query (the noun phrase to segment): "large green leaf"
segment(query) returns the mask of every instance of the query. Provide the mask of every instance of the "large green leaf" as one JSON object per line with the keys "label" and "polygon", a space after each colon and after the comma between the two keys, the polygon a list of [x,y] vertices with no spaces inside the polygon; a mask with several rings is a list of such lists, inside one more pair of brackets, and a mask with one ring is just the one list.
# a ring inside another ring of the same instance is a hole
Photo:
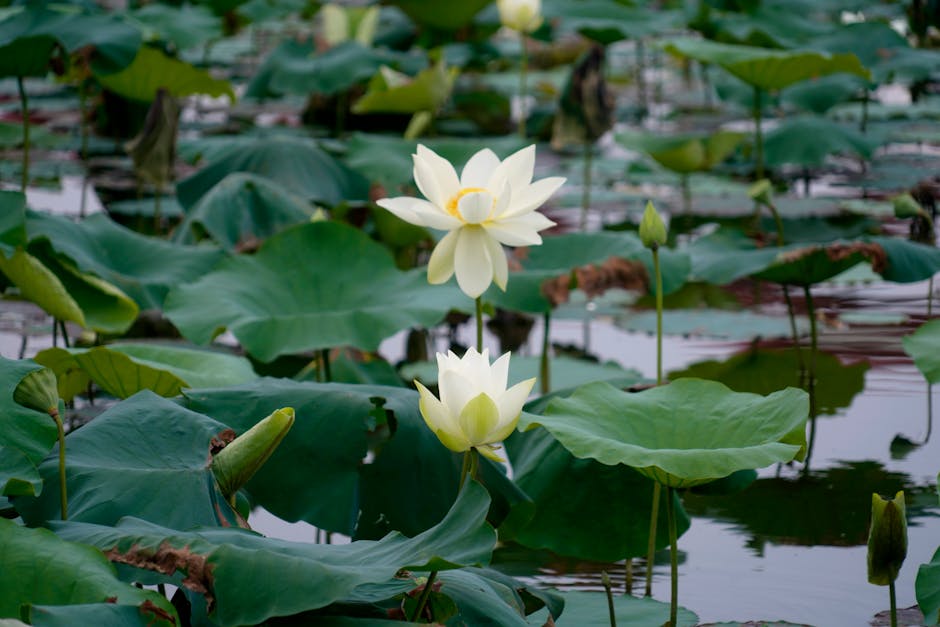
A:
{"label": "large green leaf", "polygon": [[937,549],[930,562],[919,566],[915,582],[915,591],[918,604],[925,617],[926,625],[940,623],[940,548]]}
{"label": "large green leaf", "polygon": [[49,9],[44,3],[37,3],[0,22],[0,76],[45,76],[54,48],[59,45],[69,54],[88,49],[94,70],[114,72],[130,64],[142,43],[140,33],[117,15],[97,14],[82,14],[66,8]]}
{"label": "large green leaf", "polygon": [[273,181],[258,175],[243,173],[232,173],[221,180],[204,195],[188,212],[183,222],[177,229],[177,241],[192,242],[204,233],[229,252],[235,250],[240,246],[251,246],[282,230],[287,227],[310,219],[313,209],[309,202],[285,190]]}
{"label": "large green leaf", "polygon": [[863,239],[878,246],[885,252],[886,262],[880,273],[887,280],[900,283],[908,283],[921,281],[929,279],[940,270],[940,250],[933,246],[927,245],[896,237],[875,236]]}
{"label": "large green leaf", "polygon": [[[304,520],[325,529],[362,538],[377,538],[394,529],[413,536],[438,522],[456,496],[461,456],[448,451],[427,427],[418,410],[417,394],[412,390],[386,386],[300,383],[281,379],[264,379],[241,386],[185,392],[188,408],[222,418],[239,433],[276,409],[288,405],[295,409],[296,422],[279,447],[245,487],[257,503],[287,521]],[[486,462],[482,478],[497,502],[512,498],[512,484]],[[407,500],[399,496],[405,492],[411,495]]]}
{"label": "large green leaf", "polygon": [[647,154],[660,164],[677,173],[689,173],[709,170],[724,161],[737,147],[743,140],[745,136],[741,133],[729,131],[719,131],[711,134],[701,133],[691,133],[668,136],[630,132],[617,133],[617,142],[629,148],[641,151]]}
{"label": "large green leaf", "polygon": [[[189,528],[196,525],[237,525],[237,518],[222,495],[208,466],[212,440],[226,428],[223,424],[145,391],[109,409],[86,426],[69,434],[66,439],[68,458],[66,466],[70,519],[112,525],[124,516],[138,516],[157,523],[179,528]],[[17,497],[15,506],[29,524],[40,524],[59,517],[58,478],[58,460],[50,457],[40,467],[40,472],[48,487],[39,498]]]}
{"label": "large green leaf", "polygon": [[25,226],[25,195],[19,192],[5,191],[0,191],[0,257],[8,257],[15,253],[17,247],[24,246],[27,242],[27,238]]}
{"label": "large green leaf", "polygon": [[250,362],[245,358],[230,354],[180,345],[126,342],[85,349],[52,348],[41,351],[36,357],[37,362],[51,368],[59,378],[75,375],[75,368],[80,370],[106,392],[121,399],[129,397],[144,389],[165,397],[176,397],[183,388],[209,387],[241,384],[256,378]]}
{"label": "large green leaf", "polygon": [[727,476],[738,470],[758,468],[794,459],[805,444],[804,426],[809,412],[808,395],[801,390],[789,388],[766,397],[733,392],[720,383],[696,379],[678,379],[666,385],[635,393],[627,393],[605,383],[589,384],[578,389],[570,398],[552,400],[542,417],[524,413],[519,423],[522,430],[544,425],[575,457],[594,459],[608,465],[625,464],[670,487],[689,487]]}
{"label": "large green leaf", "polygon": [[832,54],[811,50],[783,50],[724,44],[701,39],[681,38],[667,42],[664,47],[666,51],[672,54],[718,65],[748,84],[764,90],[778,90],[803,80],[845,71],[868,79],[869,73],[855,55],[846,53]]}
{"label": "large green leaf", "polygon": [[212,620],[225,625],[255,624],[275,616],[285,616],[326,606],[351,594],[359,586],[388,582],[401,570],[443,570],[488,562],[496,539],[495,532],[484,520],[490,502],[485,489],[474,482],[469,482],[442,522],[412,539],[393,532],[379,541],[358,541],[344,545],[318,545],[265,538],[246,531],[220,528],[183,532],[155,525],[143,520],[127,518],[114,527],[69,522],[56,525],[56,531],[63,538],[89,543],[107,552],[111,560],[153,570],[179,571],[190,576],[182,583],[206,595]]}
{"label": "large green leaf", "polygon": [[315,222],[293,227],[267,240],[256,255],[227,258],[211,273],[198,282],[175,289],[167,298],[166,314],[186,337],[198,343],[207,343],[224,327],[233,333],[249,353],[267,362],[282,354],[347,345],[374,352],[383,339],[407,327],[436,325],[451,308],[467,304],[454,287],[428,285],[423,269],[399,272],[388,252],[357,229],[334,222]]}
{"label": "large green leaf", "polygon": [[368,196],[368,185],[365,179],[336,160],[310,141],[285,137],[268,137],[264,138],[244,138],[230,142],[213,155],[208,165],[195,174],[180,182],[177,187],[177,194],[181,205],[188,210],[223,179],[234,172],[252,173],[265,177],[281,187],[285,191],[300,197],[329,205],[337,205],[345,201],[365,200]]}
{"label": "large green leaf", "polygon": [[141,607],[141,623],[153,625],[179,625],[176,611],[164,596],[150,590],[142,590],[118,580],[114,568],[97,549],[61,539],[47,529],[29,529],[0,518],[0,552],[4,557],[4,567],[0,572],[0,618],[20,617],[21,605],[48,605],[63,606],[104,602]]}
{"label": "large green leaf", "polygon": [[87,603],[72,605],[35,605],[24,608],[29,624],[35,627],[69,627],[92,624],[98,627],[137,627],[155,624],[159,609],[152,606],[119,605],[105,602],[99,603]]}
{"label": "large green leaf", "polygon": [[912,334],[904,337],[902,341],[905,352],[912,357],[916,365],[928,382],[932,384],[940,381],[940,320],[931,320],[922,325]]}
{"label": "large green leaf", "polygon": [[771,166],[787,164],[818,167],[823,165],[830,154],[853,154],[865,159],[870,159],[875,150],[881,142],[854,129],[818,116],[806,116],[787,119],[767,134],[764,145],[766,163]]}
{"label": "large green leaf", "polygon": [[[533,549],[548,549],[558,554],[591,560],[613,561],[646,554],[648,544],[650,513],[652,506],[653,482],[631,468],[622,465],[608,466],[591,459],[577,459],[545,430],[536,430],[526,433],[515,433],[505,444],[513,465],[514,481],[535,501],[535,514],[514,536],[515,541]],[[661,499],[656,546],[663,547],[669,543],[665,499]],[[689,519],[683,510],[679,497],[675,496],[678,535],[682,535],[689,526]],[[570,524],[573,519],[580,520],[578,525]]]}
{"label": "large green leaf", "polygon": [[56,442],[57,432],[55,424],[48,414],[25,407],[14,400],[14,392],[24,378],[31,373],[39,370],[43,367],[30,360],[15,361],[0,357],[0,495],[36,495],[42,490],[42,483],[36,468]]}
{"label": "large green leaf", "polygon": [[[750,348],[725,360],[709,360],[693,364],[685,369],[668,373],[669,378],[692,377],[718,381],[735,391],[765,395],[790,387],[800,387],[801,363],[804,367],[810,355],[805,350],[801,356],[795,349]],[[815,392],[816,411],[820,414],[835,414],[840,410],[848,407],[865,386],[865,374],[871,366],[865,359],[846,365],[836,355],[819,350],[816,356],[816,376],[818,383]]]}
{"label": "large green leaf", "polygon": [[178,97],[201,94],[217,97],[225,95],[234,101],[235,95],[228,81],[213,78],[207,71],[199,69],[187,63],[173,58],[154,48],[144,46],[139,49],[136,56],[130,65],[118,72],[96,75],[97,80],[107,89],[132,100],[151,102],[156,96],[158,90],[165,89],[172,95]]}
{"label": "large green leaf", "polygon": [[[560,593],[564,603],[564,610],[560,617],[556,618],[554,624],[560,627],[604,627],[610,625],[607,597],[603,592],[566,591]],[[656,626],[668,623],[670,609],[669,604],[649,598],[640,598],[615,593],[613,599],[615,616],[618,625],[639,625]],[[698,623],[698,617],[692,612],[680,606],[677,618],[677,627],[692,627]],[[537,621],[542,620],[547,614],[543,611],[531,617]]]}
{"label": "large green leaf", "polygon": [[20,248],[7,257],[0,254],[0,274],[19,289],[19,297],[32,302],[56,319],[74,322],[86,327],[85,317],[81,308],[56,275],[39,260]]}
{"label": "large green leaf", "polygon": [[209,247],[196,247],[173,244],[159,238],[143,236],[114,222],[104,214],[95,214],[78,223],[59,216],[35,212],[28,212],[27,227],[30,238],[34,240],[46,240],[58,256],[64,256],[82,271],[96,275],[116,286],[137,302],[141,309],[160,309],[170,287],[184,284],[207,273],[223,255],[219,250]]}

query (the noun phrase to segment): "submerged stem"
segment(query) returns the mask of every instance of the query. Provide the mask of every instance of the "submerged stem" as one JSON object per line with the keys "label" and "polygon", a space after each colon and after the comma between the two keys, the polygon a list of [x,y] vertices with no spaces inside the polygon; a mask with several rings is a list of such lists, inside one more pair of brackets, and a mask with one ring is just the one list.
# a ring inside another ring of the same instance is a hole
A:
{"label": "submerged stem", "polygon": [[674,502],[674,488],[667,486],[667,513],[670,541],[671,577],[670,627],[676,627],[677,623],[678,577],[678,560],[676,516]]}
{"label": "submerged stem", "polygon": [[29,155],[30,145],[30,133],[29,108],[28,99],[22,76],[17,76],[17,84],[21,105],[21,111],[23,123],[23,149],[22,162],[21,185],[21,192],[25,193],[27,187],[29,183],[29,171],[30,159]]}
{"label": "submerged stem", "polygon": [[483,306],[481,297],[477,297],[475,300],[476,333],[476,351],[482,353],[483,348]]}
{"label": "submerged stem", "polygon": [[653,489],[651,514],[650,515],[650,525],[648,539],[648,546],[646,564],[645,587],[645,596],[652,596],[652,577],[654,568],[655,554],[655,549],[658,521],[659,504],[661,492],[661,483],[654,482]]}
{"label": "submerged stem", "polygon": [[549,310],[543,314],[543,327],[542,350],[540,360],[540,368],[541,394],[548,394],[550,390],[550,363],[549,359],[550,345],[550,327],[551,311]]}

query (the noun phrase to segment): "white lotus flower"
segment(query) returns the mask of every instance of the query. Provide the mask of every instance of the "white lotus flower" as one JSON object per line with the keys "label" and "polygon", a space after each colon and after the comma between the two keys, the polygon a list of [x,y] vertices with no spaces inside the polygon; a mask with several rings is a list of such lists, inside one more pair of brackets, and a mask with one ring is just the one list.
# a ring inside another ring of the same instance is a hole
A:
{"label": "white lotus flower", "polygon": [[525,33],[530,33],[536,30],[542,23],[541,6],[541,0],[496,0],[501,23],[508,28]]}
{"label": "white lotus flower", "polygon": [[419,408],[427,424],[445,446],[454,452],[464,452],[474,448],[493,461],[503,461],[496,452],[500,444],[515,428],[525,402],[535,382],[535,378],[525,380],[506,390],[510,355],[507,351],[490,366],[487,348],[480,353],[471,347],[461,359],[452,352],[437,354],[440,401],[421,382],[415,381],[420,397]]}
{"label": "white lotus flower", "polygon": [[536,211],[566,180],[561,177],[549,177],[533,182],[535,146],[531,145],[518,151],[501,162],[490,149],[483,149],[470,157],[459,178],[451,163],[423,145],[418,145],[414,160],[414,180],[425,198],[403,197],[381,199],[376,203],[411,224],[450,231],[435,247],[428,264],[428,281],[433,284],[445,283],[455,272],[460,289],[473,299],[479,297],[493,281],[505,292],[508,275],[507,259],[501,245],[518,246],[539,245],[542,240],[538,232],[556,224]]}

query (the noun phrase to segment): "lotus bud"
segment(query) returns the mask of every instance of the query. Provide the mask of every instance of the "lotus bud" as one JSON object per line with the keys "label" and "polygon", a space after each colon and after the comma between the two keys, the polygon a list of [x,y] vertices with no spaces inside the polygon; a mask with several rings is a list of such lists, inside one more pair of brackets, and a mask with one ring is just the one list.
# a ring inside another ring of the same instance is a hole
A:
{"label": "lotus bud", "polygon": [[497,7],[502,25],[514,30],[524,33],[530,33],[536,30],[541,24],[543,20],[541,13],[541,0],[497,0]]}
{"label": "lotus bud", "polygon": [[769,179],[762,179],[755,183],[749,188],[748,193],[751,199],[757,203],[767,207],[771,207],[773,203],[772,200],[772,186]]}
{"label": "lotus bud", "polygon": [[639,226],[639,236],[643,244],[648,248],[655,249],[667,242],[667,229],[661,217],[655,208],[652,202],[648,201]]}
{"label": "lotus bud", "polygon": [[893,499],[886,499],[877,494],[872,494],[872,517],[868,543],[868,581],[876,585],[890,585],[897,577],[907,553],[907,531],[904,492],[899,490]]}
{"label": "lotus bud", "polygon": [[50,415],[57,413],[59,401],[56,377],[52,370],[45,368],[40,368],[27,374],[14,389],[14,401],[21,405]]}
{"label": "lotus bud", "polygon": [[234,440],[213,457],[211,464],[212,471],[224,496],[230,500],[265,463],[293,425],[295,417],[293,408],[288,407],[277,410]]}

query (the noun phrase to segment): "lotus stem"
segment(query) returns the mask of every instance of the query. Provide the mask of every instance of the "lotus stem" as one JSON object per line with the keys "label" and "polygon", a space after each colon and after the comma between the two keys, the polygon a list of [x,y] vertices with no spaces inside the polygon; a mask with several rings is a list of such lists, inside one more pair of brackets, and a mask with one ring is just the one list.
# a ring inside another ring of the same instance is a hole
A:
{"label": "lotus stem", "polygon": [[64,320],[59,319],[57,322],[60,328],[62,336],[63,344],[66,348],[70,348],[70,340],[67,331],[66,325]]}
{"label": "lotus stem", "polygon": [[811,344],[809,376],[811,388],[815,388],[816,368],[816,357],[818,345],[817,326],[814,303],[809,285],[804,285],[804,291],[807,308],[807,314],[809,318],[811,334]]}
{"label": "lotus stem", "polygon": [[460,478],[458,486],[458,492],[462,489],[468,477],[471,480],[476,480],[479,464],[478,457],[478,453],[475,448],[471,448],[464,453],[464,455]]}
{"label": "lotus stem", "polygon": [[678,571],[677,528],[674,501],[674,490],[671,486],[667,488],[667,513],[670,541],[671,577],[670,627],[677,627]]}
{"label": "lotus stem", "polygon": [[586,140],[583,160],[584,166],[582,196],[582,208],[580,220],[580,231],[587,231],[587,219],[591,201],[592,168],[593,150],[593,145]]}
{"label": "lotus stem", "polygon": [[438,571],[432,571],[429,575],[415,609],[410,619],[412,623],[416,622],[421,615],[426,605],[431,592],[432,586],[437,576]]}
{"label": "lotus stem", "polygon": [[682,196],[683,213],[690,214],[692,209],[692,198],[690,184],[690,175],[684,172],[681,176],[680,181]]}
{"label": "lotus stem", "polygon": [[934,285],[934,278],[935,277],[931,276],[928,283],[927,302],[927,317],[929,321],[932,315],[932,305]]}
{"label": "lotus stem", "polygon": [[645,588],[644,594],[647,596],[652,596],[652,581],[655,559],[655,549],[657,532],[659,505],[661,493],[661,484],[654,481],[650,519],[650,525],[648,539],[648,547],[646,561]]}
{"label": "lotus stem", "polygon": [[637,95],[638,103],[642,118],[647,108],[647,87],[645,79],[645,72],[646,62],[645,47],[643,39],[638,39],[635,46],[636,58],[636,73]]}
{"label": "lotus stem", "polygon": [[320,361],[322,365],[322,374],[323,382],[328,383],[332,381],[331,372],[329,349],[320,349]]}
{"label": "lotus stem", "polygon": [[761,105],[762,97],[762,90],[755,85],[753,95],[754,99],[753,108],[753,113],[755,124],[755,180],[758,181],[764,178],[763,136],[762,133],[762,109]]}
{"label": "lotus stem", "polygon": [[483,308],[482,297],[477,297],[475,300],[476,335],[476,351],[482,353],[483,348]]}
{"label": "lotus stem", "polygon": [[542,394],[548,394],[551,388],[550,381],[550,360],[549,356],[550,350],[550,330],[551,310],[547,310],[543,315],[543,327],[542,350],[540,360],[540,389]]}
{"label": "lotus stem", "polygon": [[653,246],[652,251],[655,278],[656,300],[657,332],[657,386],[662,384],[662,338],[663,334],[662,325],[663,303],[663,289],[662,276],[658,251],[658,246]]}
{"label": "lotus stem", "polygon": [[927,426],[925,438],[923,443],[926,444],[930,440],[932,429],[932,384],[928,382],[927,385]]}
{"label": "lotus stem", "polygon": [[49,415],[55,421],[57,428],[57,435],[59,447],[59,470],[60,492],[60,507],[62,521],[67,520],[68,512],[68,506],[65,462],[66,464],[65,439],[64,426],[57,407],[49,408]]}
{"label": "lotus stem", "polygon": [[[88,151],[89,127],[87,119],[87,86],[86,82],[83,78],[79,83],[79,102],[80,124],[80,136],[81,140],[80,147],[80,156],[83,162],[88,160]],[[81,202],[84,208],[84,196]]]}
{"label": "lotus stem", "polygon": [[866,87],[863,94],[861,108],[860,130],[863,134],[867,134],[869,111],[870,93],[868,88]]}
{"label": "lotus stem", "polygon": [[154,223],[153,225],[155,234],[159,234],[161,225],[161,186],[157,185],[155,190],[154,203]]}
{"label": "lotus stem", "polygon": [[28,97],[25,88],[22,76],[17,76],[17,84],[21,105],[21,111],[23,123],[23,149],[22,162],[21,185],[21,192],[25,193],[27,187],[29,183],[29,171],[30,159],[29,155],[30,143],[30,127]]}
{"label": "lotus stem", "polygon": [[602,571],[601,576],[607,599],[609,616],[610,627],[616,627],[616,617],[612,592],[610,579],[606,571]]}
{"label": "lotus stem", "polygon": [[895,581],[892,579],[889,584],[890,615],[890,627],[897,627],[897,611],[896,600]]}
{"label": "lotus stem", "polygon": [[789,286],[785,283],[782,287],[783,291],[783,295],[786,303],[791,330],[792,338],[801,380],[805,377],[806,371],[806,367],[803,360],[795,314],[795,311],[789,291]]}
{"label": "lotus stem", "polygon": [[625,561],[625,580],[624,595],[632,595],[633,583],[634,579],[633,558],[629,556]]}
{"label": "lotus stem", "polygon": [[526,33],[520,32],[521,49],[520,66],[520,100],[518,126],[518,133],[520,137],[524,139],[527,134],[527,128],[526,124],[527,120],[526,102],[527,94],[527,79],[528,61],[527,38]]}

